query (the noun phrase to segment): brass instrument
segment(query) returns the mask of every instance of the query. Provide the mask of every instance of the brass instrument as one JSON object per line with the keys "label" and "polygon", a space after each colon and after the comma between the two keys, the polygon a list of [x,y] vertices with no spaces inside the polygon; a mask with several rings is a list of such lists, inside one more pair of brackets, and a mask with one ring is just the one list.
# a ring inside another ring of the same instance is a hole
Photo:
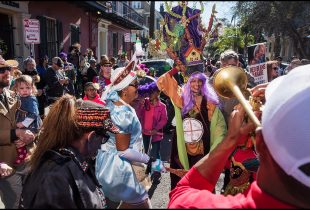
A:
{"label": "brass instrument", "polygon": [[244,108],[250,119],[254,122],[257,127],[261,126],[260,122],[256,116],[253,111],[253,107],[256,109],[254,110],[260,109],[257,105],[259,102],[258,100],[257,102],[257,98],[251,98],[250,96],[250,101],[256,104],[256,105],[252,107],[245,98],[243,94],[250,94],[247,91],[246,87],[248,82],[246,73],[245,73],[243,69],[235,66],[228,66],[218,69],[214,74],[213,85],[216,92],[221,96],[225,98],[231,98],[235,96]]}

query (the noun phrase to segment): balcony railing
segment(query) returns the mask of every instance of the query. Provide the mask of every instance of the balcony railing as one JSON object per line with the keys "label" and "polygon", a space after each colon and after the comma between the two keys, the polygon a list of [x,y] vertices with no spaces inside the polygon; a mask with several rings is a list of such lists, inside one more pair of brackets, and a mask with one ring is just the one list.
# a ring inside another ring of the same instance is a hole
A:
{"label": "balcony railing", "polygon": [[113,1],[111,2],[112,6],[112,9],[107,9],[106,13],[107,12],[111,12],[117,14],[117,15],[122,17],[137,24],[141,26],[143,26],[143,17],[132,8],[130,6],[123,2],[119,1]]}

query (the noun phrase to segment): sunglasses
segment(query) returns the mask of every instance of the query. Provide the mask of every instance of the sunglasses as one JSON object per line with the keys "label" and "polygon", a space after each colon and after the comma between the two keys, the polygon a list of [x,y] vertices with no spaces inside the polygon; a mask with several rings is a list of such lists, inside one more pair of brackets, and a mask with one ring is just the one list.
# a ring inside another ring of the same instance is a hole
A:
{"label": "sunglasses", "polygon": [[12,68],[10,67],[1,67],[0,70],[0,74],[6,73],[4,72],[6,71],[11,71]]}
{"label": "sunglasses", "polygon": [[102,67],[112,67],[112,65],[110,64],[103,64]]}

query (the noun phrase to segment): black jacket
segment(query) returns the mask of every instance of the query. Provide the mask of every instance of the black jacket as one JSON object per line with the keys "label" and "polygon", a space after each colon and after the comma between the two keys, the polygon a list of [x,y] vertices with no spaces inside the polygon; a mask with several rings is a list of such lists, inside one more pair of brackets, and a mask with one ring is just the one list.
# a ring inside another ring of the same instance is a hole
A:
{"label": "black jacket", "polygon": [[95,170],[94,166],[95,160],[83,161],[77,150],[71,148],[57,151],[51,150],[45,153],[38,167],[30,174],[28,174],[24,180],[23,188],[21,197],[20,208],[44,208],[65,208],[69,209],[76,208],[106,208],[106,204],[104,194],[102,193],[100,185],[95,176]]}
{"label": "black jacket", "polygon": [[64,75],[59,71],[56,72],[52,67],[49,67],[46,74],[45,79],[46,82],[48,87],[47,88],[47,96],[50,97],[60,97],[64,94],[67,87],[65,86],[67,85],[61,85],[59,81],[60,79],[64,79],[65,77],[65,75]]}

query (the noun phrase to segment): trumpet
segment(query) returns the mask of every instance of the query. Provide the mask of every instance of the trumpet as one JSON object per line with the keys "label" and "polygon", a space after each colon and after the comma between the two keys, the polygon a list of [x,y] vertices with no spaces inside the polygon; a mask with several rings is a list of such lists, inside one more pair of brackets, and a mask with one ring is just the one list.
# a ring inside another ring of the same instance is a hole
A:
{"label": "trumpet", "polygon": [[[251,97],[249,92],[246,88],[248,82],[246,74],[242,68],[234,66],[228,66],[218,69],[214,74],[213,85],[215,90],[217,94],[225,98],[232,98],[235,96],[244,108],[247,114],[251,120],[255,123],[256,127],[262,126],[259,120],[255,115],[253,110],[259,110],[261,103],[258,98]],[[249,103],[244,96],[245,95],[249,96]]]}

